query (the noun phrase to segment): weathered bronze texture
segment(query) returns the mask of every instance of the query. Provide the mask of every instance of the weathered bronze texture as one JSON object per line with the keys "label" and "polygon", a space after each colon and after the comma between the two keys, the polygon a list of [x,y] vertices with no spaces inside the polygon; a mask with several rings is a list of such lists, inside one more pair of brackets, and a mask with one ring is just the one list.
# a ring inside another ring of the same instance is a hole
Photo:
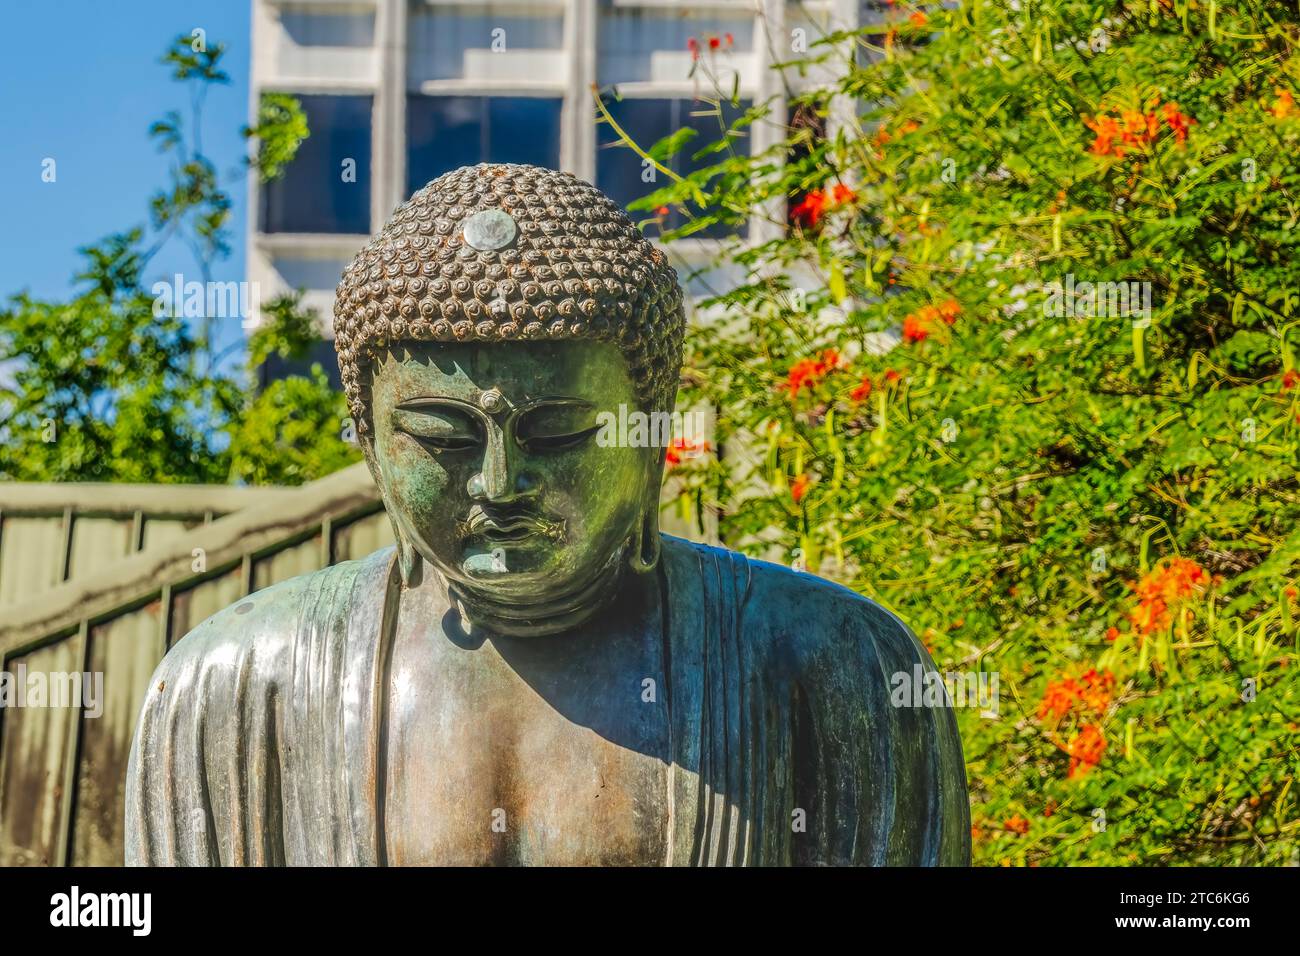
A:
{"label": "weathered bronze texture", "polygon": [[[128,780],[127,857],[133,864],[288,864],[963,864],[969,858],[969,815],[960,743],[950,707],[894,707],[890,678],[934,669],[922,646],[898,619],[861,595],[806,574],[659,534],[657,519],[663,443],[597,441],[599,417],[621,407],[670,411],[682,350],[681,293],[671,269],[602,195],[567,175],[518,167],[476,167],[436,179],[403,208],[345,275],[336,310],[340,360],[368,463],[393,523],[398,546],[264,589],[207,620],[176,645],[159,666],[138,724]],[[516,231],[494,216],[444,259],[469,220],[487,207],[511,215]],[[513,252],[531,279],[485,271]],[[487,318],[452,322],[473,301]],[[503,307],[495,284],[514,281]],[[425,322],[426,305],[444,317]]]}
{"label": "weathered bronze texture", "polygon": [[[681,289],[665,255],[644,239],[622,211],[599,190],[567,173],[527,166],[504,164],[465,167],[433,180],[401,206],[345,272],[336,294],[334,326],[343,384],[359,429],[369,428],[366,403],[367,369],[375,350],[397,341],[493,341],[587,339],[615,341],[624,351],[644,404],[670,408],[676,392],[684,324]],[[477,248],[465,240],[485,211],[508,214],[518,228],[508,246]]]}

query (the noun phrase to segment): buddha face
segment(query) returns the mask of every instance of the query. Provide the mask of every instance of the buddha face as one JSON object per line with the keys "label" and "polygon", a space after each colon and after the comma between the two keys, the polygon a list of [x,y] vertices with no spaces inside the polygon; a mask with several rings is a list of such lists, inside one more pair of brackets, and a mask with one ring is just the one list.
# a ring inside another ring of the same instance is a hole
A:
{"label": "buddha face", "polygon": [[610,568],[638,527],[652,487],[657,487],[660,448],[619,446],[598,440],[600,413],[637,407],[634,383],[622,353],[611,343],[574,340],[554,342],[462,343],[408,343],[376,356],[372,385],[373,461],[388,511],[416,552],[452,582],[499,599],[532,604],[575,592]]}

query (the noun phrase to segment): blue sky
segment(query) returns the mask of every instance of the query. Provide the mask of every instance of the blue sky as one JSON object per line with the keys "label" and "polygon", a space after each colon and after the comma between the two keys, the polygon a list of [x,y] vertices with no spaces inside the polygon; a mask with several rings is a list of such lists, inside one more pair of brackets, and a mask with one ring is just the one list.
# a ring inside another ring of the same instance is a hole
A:
{"label": "blue sky", "polygon": [[[231,230],[232,255],[213,272],[217,280],[243,279],[247,191],[243,175],[234,175],[247,151],[239,129],[248,122],[249,3],[245,0],[128,0],[59,0],[6,4],[4,29],[0,31],[0,130],[6,141],[0,151],[0,226],[5,232],[0,262],[0,300],[24,289],[41,298],[68,298],[80,261],[75,249],[111,233],[148,222],[148,197],[165,183],[166,162],[147,134],[150,123],[173,108],[188,115],[188,93],[159,61],[174,36],[202,27],[210,44],[218,40],[228,47],[222,63],[232,82],[209,91],[203,123],[203,149],[224,175],[235,206]],[[184,246],[175,243],[152,261],[146,283],[192,269],[193,262]],[[47,156],[57,160],[57,182],[42,182],[42,162]]]}

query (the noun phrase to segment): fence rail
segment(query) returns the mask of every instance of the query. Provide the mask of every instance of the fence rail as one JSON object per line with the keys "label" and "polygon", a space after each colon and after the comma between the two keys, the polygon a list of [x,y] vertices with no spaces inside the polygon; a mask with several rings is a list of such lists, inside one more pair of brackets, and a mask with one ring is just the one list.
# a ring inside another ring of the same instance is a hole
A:
{"label": "fence rail", "polygon": [[[134,724],[153,669],[174,642],[205,618],[250,592],[296,575],[370,553],[392,541],[390,525],[364,463],[300,488],[260,490],[145,486],[5,486],[0,492],[1,534],[12,533],[9,519],[59,519],[65,555],[76,554],[76,521],[127,522],[138,531],[145,513],[153,520],[181,519],[181,526],[151,545],[103,552],[85,551],[110,566],[67,575],[47,588],[31,589],[27,600],[0,605],[0,666],[15,691],[17,676],[91,672],[104,674],[102,713],[94,718],[78,707],[0,707],[0,865],[120,865],[123,861],[125,774]],[[17,545],[4,563],[23,559]]]}

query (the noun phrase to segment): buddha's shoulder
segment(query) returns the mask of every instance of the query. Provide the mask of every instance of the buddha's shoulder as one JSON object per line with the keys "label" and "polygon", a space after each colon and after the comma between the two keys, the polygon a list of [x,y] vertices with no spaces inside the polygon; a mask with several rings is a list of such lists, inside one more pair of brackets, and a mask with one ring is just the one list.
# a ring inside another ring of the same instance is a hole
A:
{"label": "buddha's shoulder", "polygon": [[928,654],[908,627],[892,611],[868,597],[822,577],[751,557],[726,549],[664,536],[664,552],[677,567],[699,568],[702,577],[728,582],[738,606],[743,609],[746,642],[767,639],[778,645],[796,644],[812,652],[840,648],[852,651],[870,650],[901,663],[929,661]]}
{"label": "buddha's shoulder", "polygon": [[198,661],[221,662],[252,654],[268,657],[280,650],[289,650],[304,628],[320,627],[330,620],[354,612],[355,601],[369,599],[366,578],[375,578],[381,602],[385,589],[383,585],[394,549],[390,546],[361,559],[345,561],[275,583],[250,594],[211,615],[193,628],[170,649],[162,663],[173,668],[192,666]]}

